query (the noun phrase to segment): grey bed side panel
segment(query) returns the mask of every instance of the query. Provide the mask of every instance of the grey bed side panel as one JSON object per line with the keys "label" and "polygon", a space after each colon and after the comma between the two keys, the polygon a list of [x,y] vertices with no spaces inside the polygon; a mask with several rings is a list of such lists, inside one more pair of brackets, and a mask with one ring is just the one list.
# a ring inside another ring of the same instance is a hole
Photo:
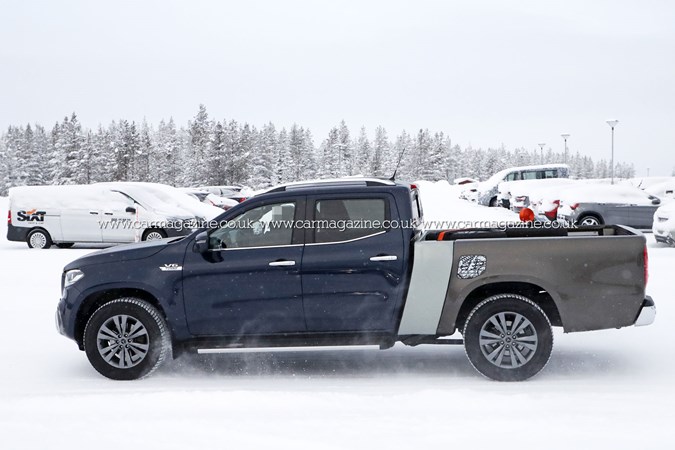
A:
{"label": "grey bed side panel", "polygon": [[398,332],[399,335],[411,335],[416,334],[435,335],[445,301],[452,267],[454,242],[420,241],[415,243],[414,262],[409,289]]}
{"label": "grey bed side panel", "polygon": [[[594,330],[625,327],[634,323],[645,295],[643,250],[645,243],[645,236],[569,236],[563,237],[463,240],[455,242],[453,258],[453,270],[437,333],[441,335],[454,332],[458,313],[465,299],[472,291],[487,284],[511,282],[528,283],[539,287],[549,293],[559,311],[565,332]],[[460,258],[475,255],[485,256],[485,270],[478,276],[462,279],[457,275]]]}

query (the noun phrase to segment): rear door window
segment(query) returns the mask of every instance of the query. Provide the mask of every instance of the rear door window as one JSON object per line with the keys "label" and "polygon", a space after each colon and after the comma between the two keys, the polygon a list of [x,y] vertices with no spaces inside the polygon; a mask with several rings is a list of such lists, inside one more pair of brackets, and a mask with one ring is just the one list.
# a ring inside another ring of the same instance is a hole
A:
{"label": "rear door window", "polygon": [[367,199],[331,199],[319,200],[315,201],[314,214],[315,219],[314,228],[314,242],[321,243],[342,242],[365,237],[385,231],[385,222],[388,218],[388,205],[384,198],[371,198]]}

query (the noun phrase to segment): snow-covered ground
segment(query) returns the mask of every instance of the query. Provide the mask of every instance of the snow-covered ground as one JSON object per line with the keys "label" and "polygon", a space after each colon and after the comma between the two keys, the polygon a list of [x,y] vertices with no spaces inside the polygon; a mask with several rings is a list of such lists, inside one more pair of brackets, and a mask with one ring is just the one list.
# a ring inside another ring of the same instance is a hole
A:
{"label": "snow-covered ground", "polygon": [[[62,266],[92,249],[29,250],[25,244],[6,242],[4,222],[0,227],[0,275],[2,291],[0,302],[0,449],[214,449],[329,449],[540,448],[553,449],[586,448],[611,449],[672,448],[675,413],[675,353],[673,349],[675,314],[672,277],[675,249],[658,245],[648,236],[651,272],[648,292],[655,298],[659,312],[654,326],[565,335],[557,332],[551,362],[536,378],[524,383],[498,383],[484,379],[472,369],[460,346],[406,348],[400,345],[385,351],[359,349],[300,352],[251,353],[194,357],[172,361],[149,378],[132,382],[114,382],[99,376],[72,342],[56,334],[53,317],[59,294],[59,279]],[[425,210],[443,210],[437,199],[426,198]],[[0,211],[6,210],[6,199],[0,199]]]}

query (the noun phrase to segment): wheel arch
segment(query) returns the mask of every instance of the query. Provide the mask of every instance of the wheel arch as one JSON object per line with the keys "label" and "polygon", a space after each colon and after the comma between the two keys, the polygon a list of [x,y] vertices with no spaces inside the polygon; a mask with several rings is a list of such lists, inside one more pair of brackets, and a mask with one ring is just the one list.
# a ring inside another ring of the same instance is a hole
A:
{"label": "wheel arch", "polygon": [[556,302],[551,294],[545,289],[535,283],[522,281],[507,281],[503,282],[496,282],[482,285],[475,288],[465,297],[458,312],[455,322],[455,328],[462,330],[467,319],[472,310],[482,301],[491,296],[501,294],[514,294],[523,296],[529,299],[539,306],[544,312],[553,326],[562,326],[562,319]]}
{"label": "wheel arch", "polygon": [[80,350],[84,350],[84,331],[87,323],[92,314],[103,305],[117,299],[125,297],[134,297],[146,301],[158,310],[166,322],[167,318],[165,311],[158,299],[152,294],[145,290],[137,288],[112,288],[89,294],[81,304],[78,310],[75,321],[74,337]]}

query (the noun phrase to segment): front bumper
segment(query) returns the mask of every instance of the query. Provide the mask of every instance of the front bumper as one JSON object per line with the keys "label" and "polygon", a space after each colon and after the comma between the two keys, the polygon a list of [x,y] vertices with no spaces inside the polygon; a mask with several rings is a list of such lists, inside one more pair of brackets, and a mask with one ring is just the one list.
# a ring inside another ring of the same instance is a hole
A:
{"label": "front bumper", "polygon": [[653,300],[650,296],[646,296],[641,307],[640,311],[634,324],[636,326],[644,326],[652,324],[655,320],[656,312],[655,302]]}

